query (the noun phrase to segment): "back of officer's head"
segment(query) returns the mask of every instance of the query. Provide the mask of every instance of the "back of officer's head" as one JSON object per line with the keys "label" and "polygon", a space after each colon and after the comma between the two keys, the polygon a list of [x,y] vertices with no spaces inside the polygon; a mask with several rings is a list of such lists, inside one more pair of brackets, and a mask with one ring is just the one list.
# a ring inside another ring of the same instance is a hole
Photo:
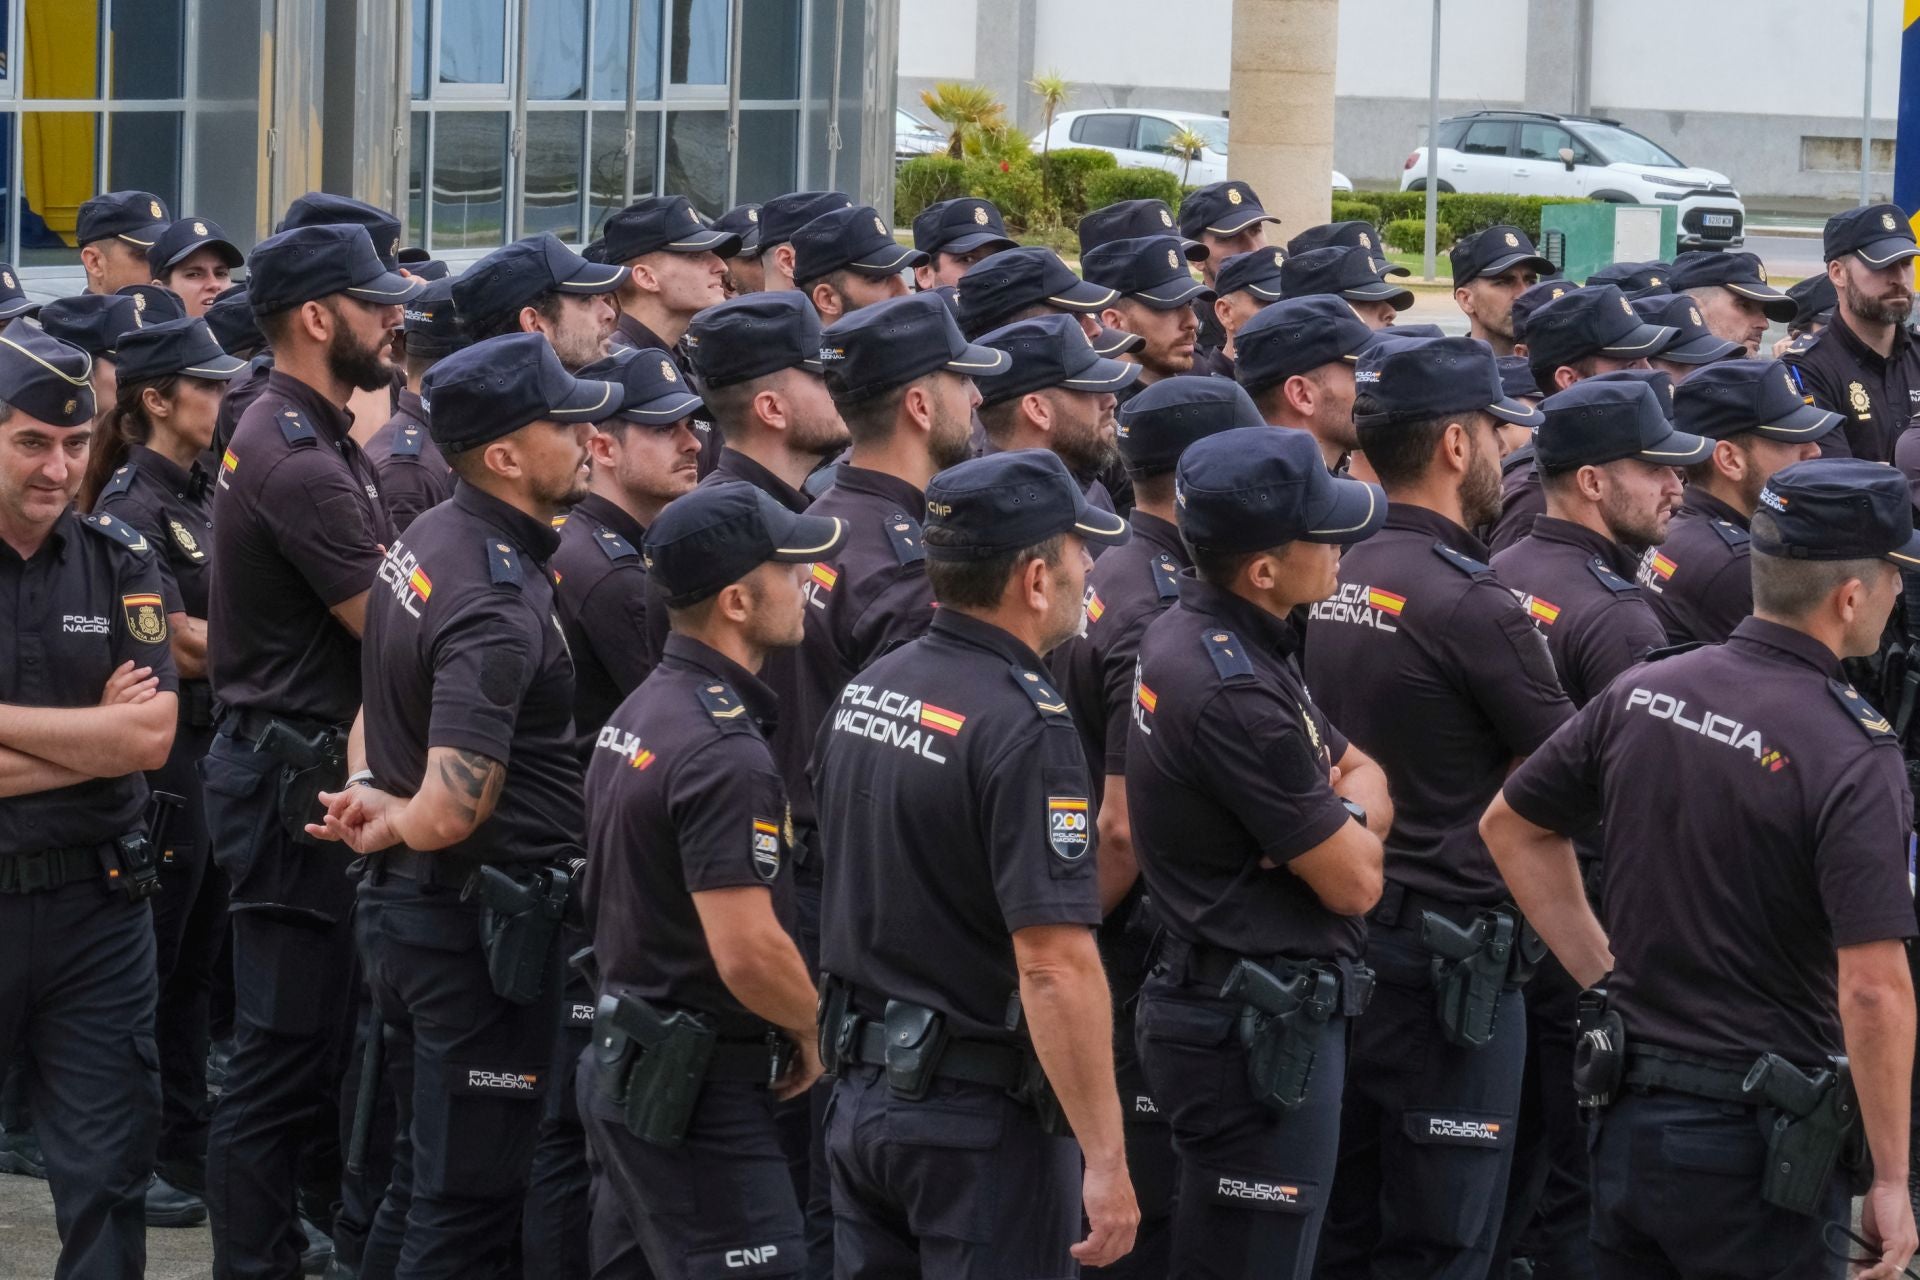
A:
{"label": "back of officer's head", "polygon": [[778,290],[745,295],[712,306],[693,318],[682,341],[708,410],[730,440],[781,438],[793,449],[823,451],[845,443],[845,428],[822,380],[821,327],[813,306],[796,290]]}
{"label": "back of officer's head", "polygon": [[1901,570],[1920,567],[1920,536],[1914,533],[1912,497],[1906,480],[1897,470],[1861,459],[1823,458],[1793,464],[1776,472],[1763,489],[1751,523],[1751,568],[1755,616],[1793,627],[1821,640],[1843,658],[1873,654],[1901,587]]}
{"label": "back of officer's head", "polygon": [[969,344],[962,336],[951,309],[937,293],[927,292],[891,299],[852,313],[825,329],[820,342],[826,386],[856,448],[884,449],[906,433],[922,440],[937,469],[955,465],[970,454],[971,412],[979,398],[970,380],[971,375],[1004,362],[996,353]]}

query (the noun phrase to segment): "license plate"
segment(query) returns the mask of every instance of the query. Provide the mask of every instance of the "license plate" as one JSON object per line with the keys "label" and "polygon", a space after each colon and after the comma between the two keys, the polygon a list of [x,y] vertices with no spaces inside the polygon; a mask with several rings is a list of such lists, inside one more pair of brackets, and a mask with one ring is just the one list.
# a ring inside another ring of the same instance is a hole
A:
{"label": "license plate", "polygon": [[1735,216],[1731,214],[1717,214],[1709,213],[1703,215],[1703,226],[1713,228],[1724,228],[1731,229],[1735,224]]}

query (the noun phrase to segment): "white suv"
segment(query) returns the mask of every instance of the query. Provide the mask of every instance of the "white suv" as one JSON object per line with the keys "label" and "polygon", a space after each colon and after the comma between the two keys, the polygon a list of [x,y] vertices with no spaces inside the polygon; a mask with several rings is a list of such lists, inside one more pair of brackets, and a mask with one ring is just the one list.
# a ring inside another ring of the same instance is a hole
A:
{"label": "white suv", "polygon": [[[1097,109],[1060,113],[1049,130],[1035,137],[1035,146],[1046,144],[1056,150],[1070,147],[1103,150],[1115,155],[1121,168],[1156,168],[1186,175],[1186,182],[1194,187],[1228,179],[1227,150],[1229,123],[1226,117],[1147,108],[1143,109]],[[1169,145],[1171,140],[1181,129],[1191,129],[1206,140],[1206,148],[1189,162]],[[1331,174],[1332,190],[1352,192],[1352,183],[1336,170]]]}
{"label": "white suv", "polygon": [[[1740,248],[1744,240],[1744,206],[1728,175],[1686,166],[1652,141],[1615,121],[1600,118],[1515,111],[1482,111],[1443,120],[1438,127],[1438,189],[1443,192],[1492,193],[1537,196],[1578,196],[1618,203],[1677,204],[1679,248]],[[1428,169],[1427,148],[1419,147],[1406,159],[1400,189],[1425,190]]]}

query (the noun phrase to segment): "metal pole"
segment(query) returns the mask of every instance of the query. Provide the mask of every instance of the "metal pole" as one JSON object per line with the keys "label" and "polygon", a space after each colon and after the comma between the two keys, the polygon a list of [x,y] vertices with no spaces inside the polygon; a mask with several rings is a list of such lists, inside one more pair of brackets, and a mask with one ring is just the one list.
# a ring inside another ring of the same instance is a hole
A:
{"label": "metal pole", "polygon": [[731,208],[737,201],[739,156],[739,133],[741,102],[742,29],[744,18],[744,0],[733,0],[730,9],[730,38],[729,99],[726,135],[728,155],[728,174],[726,194],[726,208]]}
{"label": "metal pole", "polygon": [[633,203],[637,144],[637,64],[640,47],[640,0],[629,0],[628,63],[626,82],[624,204]]}
{"label": "metal pole", "polygon": [[1872,167],[1871,147],[1872,143],[1873,71],[1873,59],[1875,0],[1867,0],[1863,85],[1863,110],[1861,124],[1861,152],[1859,205],[1864,206],[1871,203],[1870,178]]}
{"label": "metal pole", "polygon": [[828,165],[825,190],[838,191],[838,162],[843,143],[839,124],[841,99],[843,88],[843,68],[846,0],[836,0],[833,29],[834,44],[828,113],[827,136]]}
{"label": "metal pole", "polygon": [[1441,19],[1442,0],[1433,0],[1430,46],[1430,83],[1428,129],[1426,153],[1426,196],[1423,280],[1430,283],[1436,281],[1438,180],[1436,168],[1439,97]]}

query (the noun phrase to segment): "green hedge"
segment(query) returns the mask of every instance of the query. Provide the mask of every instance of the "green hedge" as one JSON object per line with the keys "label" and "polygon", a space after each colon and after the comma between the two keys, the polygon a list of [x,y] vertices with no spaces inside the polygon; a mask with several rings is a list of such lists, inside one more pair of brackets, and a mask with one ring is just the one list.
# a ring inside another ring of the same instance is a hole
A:
{"label": "green hedge", "polygon": [[1140,199],[1160,199],[1177,211],[1182,200],[1183,189],[1177,174],[1155,169],[1117,169],[1093,174],[1086,183],[1087,208],[1096,209],[1125,200]]}
{"label": "green hedge", "polygon": [[1332,201],[1331,212],[1331,222],[1364,221],[1378,224],[1381,216],[1380,206],[1369,202],[1346,198],[1342,195],[1336,195]]}
{"label": "green hedge", "polygon": [[1074,225],[1089,210],[1087,184],[1097,175],[1118,171],[1117,158],[1110,152],[1088,148],[1064,148],[1043,156],[1034,156],[1034,162],[1045,175],[1050,211],[1060,223]]}
{"label": "green hedge", "polygon": [[[1383,229],[1383,237],[1388,247],[1401,252],[1423,252],[1425,244],[1425,219],[1397,219],[1389,222]],[[1446,221],[1436,221],[1436,248],[1443,252],[1455,242],[1454,232]]]}
{"label": "green hedge", "polygon": [[[1453,193],[1438,193],[1438,217],[1460,238],[1503,223],[1519,227],[1538,243],[1540,236],[1541,210],[1549,204],[1587,203],[1583,200],[1555,198]],[[1426,193],[1422,191],[1367,193],[1366,202],[1377,207],[1381,218],[1388,222],[1405,219],[1424,221]]]}
{"label": "green hedge", "polygon": [[901,165],[896,175],[895,220],[899,225],[908,225],[925,209],[935,203],[969,194],[965,162],[941,154],[913,157]]}

